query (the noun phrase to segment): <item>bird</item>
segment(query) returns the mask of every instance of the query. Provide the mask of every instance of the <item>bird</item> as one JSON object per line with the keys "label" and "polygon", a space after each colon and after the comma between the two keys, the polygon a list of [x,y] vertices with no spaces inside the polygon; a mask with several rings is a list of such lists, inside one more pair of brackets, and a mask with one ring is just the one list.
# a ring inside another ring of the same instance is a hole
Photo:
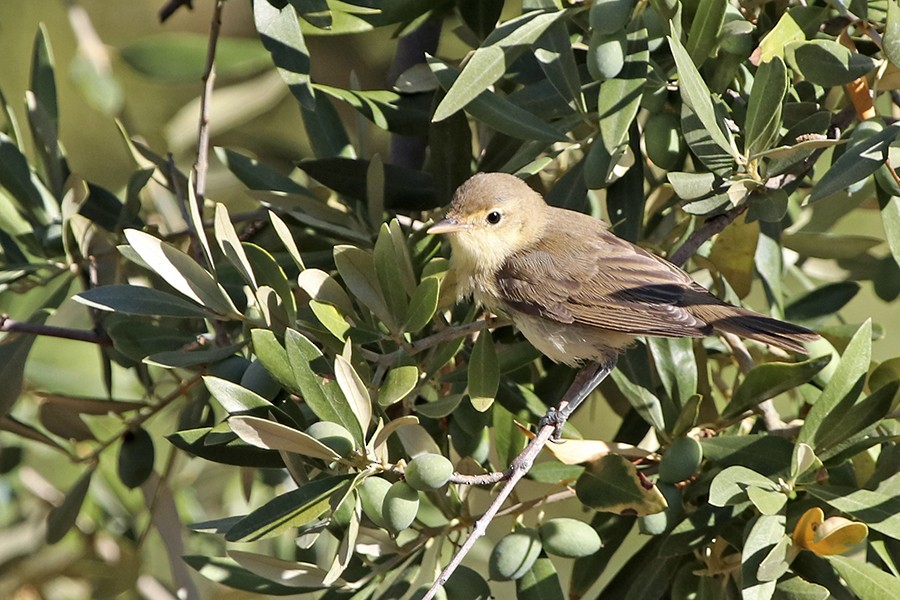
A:
{"label": "bird", "polygon": [[731,333],[796,353],[808,353],[803,344],[820,338],[814,331],[721,301],[678,266],[614,234],[606,223],[587,214],[548,205],[541,195],[516,176],[503,173],[478,173],[466,180],[455,192],[445,217],[426,231],[448,236],[451,247],[451,268],[455,270],[460,298],[471,296],[488,311],[508,316],[528,341],[551,360],[571,366],[595,365],[587,378],[595,386],[614,367],[617,357],[640,337],[699,338],[718,332]]}

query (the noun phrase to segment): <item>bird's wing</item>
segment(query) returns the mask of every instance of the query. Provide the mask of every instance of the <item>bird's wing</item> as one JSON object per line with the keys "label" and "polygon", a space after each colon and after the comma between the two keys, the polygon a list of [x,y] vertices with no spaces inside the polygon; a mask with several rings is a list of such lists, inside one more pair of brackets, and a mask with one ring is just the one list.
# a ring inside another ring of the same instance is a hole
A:
{"label": "bird's wing", "polygon": [[690,304],[707,300],[716,304],[716,299],[678,268],[630,243],[598,229],[598,234],[588,243],[573,248],[564,256],[549,252],[542,241],[510,257],[497,273],[497,288],[504,301],[516,311],[564,323],[590,326],[638,335],[651,335],[672,337],[709,335],[711,327],[682,307],[688,295]]}

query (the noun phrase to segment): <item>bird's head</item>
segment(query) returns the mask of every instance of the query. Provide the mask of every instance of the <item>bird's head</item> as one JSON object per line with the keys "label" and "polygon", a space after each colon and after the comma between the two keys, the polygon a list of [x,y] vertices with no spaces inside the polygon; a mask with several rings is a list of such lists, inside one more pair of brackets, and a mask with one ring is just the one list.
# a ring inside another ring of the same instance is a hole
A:
{"label": "bird's head", "polygon": [[454,263],[461,272],[470,274],[480,271],[494,272],[508,257],[524,248],[538,237],[545,217],[544,212],[546,205],[541,196],[516,176],[500,173],[483,173],[474,175],[459,187],[455,193],[449,210],[443,219],[429,228],[428,232],[434,234],[448,234],[451,243]]}

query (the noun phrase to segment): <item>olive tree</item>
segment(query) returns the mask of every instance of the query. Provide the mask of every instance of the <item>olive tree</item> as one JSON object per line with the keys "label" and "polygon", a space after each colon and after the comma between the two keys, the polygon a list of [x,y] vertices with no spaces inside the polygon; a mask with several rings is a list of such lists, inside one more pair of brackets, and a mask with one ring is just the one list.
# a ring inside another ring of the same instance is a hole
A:
{"label": "olive tree", "polygon": [[[214,17],[203,45],[165,36],[130,41],[112,67],[84,48],[70,61],[55,58],[45,29],[36,31],[24,120],[4,96],[0,140],[0,382],[2,490],[14,500],[0,514],[6,531],[46,531],[26,546],[43,570],[12,570],[6,592],[33,585],[50,595],[63,577],[82,583],[86,597],[107,597],[155,579],[186,597],[214,597],[228,587],[269,596],[309,593],[321,598],[506,597],[533,598],[888,598],[900,583],[900,482],[896,432],[900,347],[890,346],[900,285],[900,180],[895,172],[900,51],[900,6],[897,2],[779,3],[709,0],[479,1],[253,0],[254,39],[221,35],[236,4],[210,0],[193,7]],[[617,234],[666,257],[726,301],[805,325],[823,336],[806,357],[728,338],[642,340],[620,357],[617,368],[554,440],[540,420],[572,384],[576,371],[541,357],[504,318],[458,298],[447,246],[424,231],[460,183],[477,171],[513,172],[544,194],[549,203],[607,219]],[[59,137],[58,79],[67,72],[110,119],[129,104],[115,72],[123,67],[157,80],[181,78],[187,66],[198,100],[165,144],[155,145],[118,126],[134,166],[123,189],[106,189],[75,171]],[[229,119],[253,123],[248,102],[272,80],[292,95],[293,121],[279,126],[303,131],[305,151],[248,153]],[[26,374],[34,341],[63,338],[101,356],[101,368],[83,376],[106,391],[98,394],[34,388]],[[341,73],[342,88],[316,80],[342,47],[317,41],[335,35],[392,50],[383,88],[362,90],[355,73]],[[240,183],[243,213],[212,173]],[[64,490],[47,483],[62,463],[73,474]],[[192,3],[174,0],[161,7],[165,18],[185,12]],[[27,562],[22,551],[3,550],[4,568]]]}

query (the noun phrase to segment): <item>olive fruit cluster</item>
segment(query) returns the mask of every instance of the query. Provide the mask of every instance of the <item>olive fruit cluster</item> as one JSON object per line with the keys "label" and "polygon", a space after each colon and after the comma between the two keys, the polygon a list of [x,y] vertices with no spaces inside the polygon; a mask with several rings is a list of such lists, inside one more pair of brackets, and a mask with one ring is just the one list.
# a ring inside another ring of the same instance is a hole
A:
{"label": "olive fruit cluster", "polygon": [[489,560],[489,572],[491,579],[502,581],[520,579],[529,571],[543,550],[551,554],[569,558],[576,558],[590,555],[598,551],[601,546],[600,536],[590,525],[572,518],[556,518],[544,522],[537,529],[522,527],[506,535],[495,545]]}
{"label": "olive fruit cluster", "polygon": [[438,489],[445,486],[453,472],[453,465],[447,458],[436,454],[423,454],[412,459],[404,471],[405,479],[392,483],[380,477],[367,477],[359,488],[359,493],[363,513],[376,525],[396,533],[408,528],[415,519],[420,506],[419,493]]}

